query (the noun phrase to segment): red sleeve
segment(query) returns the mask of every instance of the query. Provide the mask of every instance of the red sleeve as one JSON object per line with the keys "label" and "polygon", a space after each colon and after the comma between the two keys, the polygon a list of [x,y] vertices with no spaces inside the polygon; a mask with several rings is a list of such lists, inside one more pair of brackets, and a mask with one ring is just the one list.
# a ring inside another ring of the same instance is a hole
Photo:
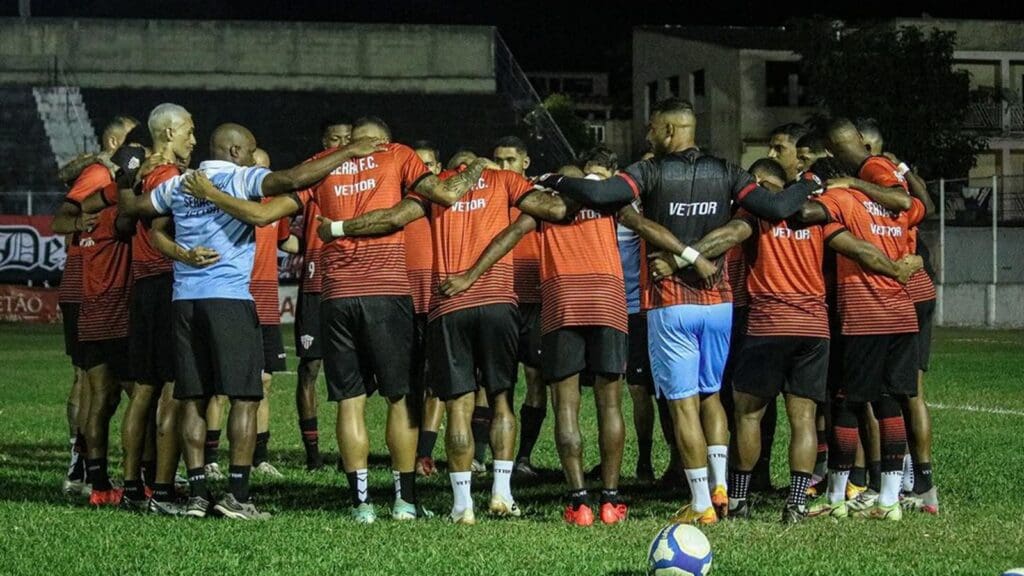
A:
{"label": "red sleeve", "polygon": [[103,201],[106,205],[111,206],[118,204],[118,188],[116,182],[111,182],[102,188],[101,192]]}
{"label": "red sleeve", "polygon": [[865,162],[858,175],[860,179],[886,188],[895,187],[900,187],[906,190],[907,184],[904,178],[898,175],[896,167],[889,161],[883,158],[877,157],[872,157]]}
{"label": "red sleeve", "polygon": [[277,230],[277,242],[279,243],[284,241],[288,239],[291,235],[290,228],[290,217],[285,217],[279,220]]}
{"label": "red sleeve", "polygon": [[517,206],[524,196],[533,191],[535,187],[532,182],[515,172],[507,171],[496,172],[488,171],[492,174],[501,175],[505,177],[505,182],[509,197],[510,206]]}
{"label": "red sleeve", "polygon": [[846,227],[842,224],[838,222],[829,222],[823,226],[823,230],[824,236],[826,243],[837,234],[841,232],[846,230]]}
{"label": "red sleeve", "polygon": [[101,164],[92,164],[84,169],[83,171],[75,181],[65,198],[68,201],[76,204],[80,204],[87,198],[104,187],[112,182],[108,169]]}
{"label": "red sleeve", "polygon": [[924,204],[918,198],[914,197],[910,208],[906,213],[908,220],[908,228],[913,228],[922,222],[926,215],[926,210]]}
{"label": "red sleeve", "polygon": [[825,208],[831,222],[845,224],[843,207],[846,199],[850,197],[848,193],[839,189],[832,189],[818,197],[811,200],[820,204]]}
{"label": "red sleeve", "polygon": [[424,178],[432,174],[412,148],[399,144],[395,144],[392,149],[394,154],[395,161],[399,164],[402,184],[403,189],[412,192],[418,183]]}
{"label": "red sleeve", "polygon": [[314,199],[314,194],[312,188],[308,188],[303,190],[294,192],[296,197],[304,208],[308,203]]}

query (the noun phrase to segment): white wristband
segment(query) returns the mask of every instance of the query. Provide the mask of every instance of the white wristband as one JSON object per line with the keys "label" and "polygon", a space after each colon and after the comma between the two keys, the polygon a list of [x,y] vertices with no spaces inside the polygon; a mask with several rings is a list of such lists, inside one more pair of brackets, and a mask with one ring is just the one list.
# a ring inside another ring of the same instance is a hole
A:
{"label": "white wristband", "polygon": [[681,259],[687,263],[692,265],[701,255],[699,252],[691,247],[687,246],[684,250],[681,255]]}
{"label": "white wristband", "polygon": [[331,223],[331,232],[332,236],[336,238],[345,236],[344,229],[344,221],[339,220]]}
{"label": "white wristband", "polygon": [[898,165],[898,171],[900,176],[904,176],[912,170],[910,168],[906,163],[902,162]]}

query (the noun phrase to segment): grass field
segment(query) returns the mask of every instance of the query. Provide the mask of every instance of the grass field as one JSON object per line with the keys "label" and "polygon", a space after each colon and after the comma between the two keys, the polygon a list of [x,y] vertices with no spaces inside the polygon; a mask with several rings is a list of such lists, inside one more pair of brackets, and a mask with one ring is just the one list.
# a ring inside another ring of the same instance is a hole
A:
{"label": "grass field", "polygon": [[[282,373],[274,378],[271,459],[285,475],[285,480],[254,483],[255,498],[275,516],[267,523],[238,523],[215,519],[193,521],[136,515],[116,510],[94,510],[61,494],[60,485],[67,459],[64,403],[71,378],[58,327],[0,326],[0,574],[219,574],[644,574],[648,542],[680,503],[678,494],[662,493],[632,483],[635,441],[628,435],[624,492],[632,505],[630,520],[621,526],[568,527],[560,521],[562,485],[557,480],[534,486],[512,485],[526,517],[517,521],[490,520],[481,513],[477,527],[452,526],[439,519],[401,524],[385,519],[365,528],[348,521],[344,476],[332,471],[306,473],[293,402],[295,375]],[[997,574],[1024,561],[1024,332],[938,330],[928,387],[935,428],[935,478],[940,491],[942,515],[938,518],[909,515],[899,524],[823,520],[784,528],[778,521],[781,499],[758,502],[753,522],[721,523],[706,530],[715,552],[714,574]],[[392,487],[383,438],[384,404],[373,398],[368,415],[372,433],[371,493],[382,510],[390,503]],[[420,483],[423,503],[443,516],[452,503],[446,474]],[[321,446],[331,459],[336,458],[333,405],[321,404]],[[558,467],[549,417],[534,462],[549,470]],[[593,403],[585,403],[585,438],[589,462],[597,461]],[[774,484],[786,484],[785,433],[779,433],[773,470]],[[490,480],[478,480],[473,487],[478,509],[485,508]],[[655,453],[657,470],[663,469],[668,456],[660,445]],[[119,448],[112,450],[111,475],[119,476]],[[120,410],[111,433],[112,446],[119,446]]]}

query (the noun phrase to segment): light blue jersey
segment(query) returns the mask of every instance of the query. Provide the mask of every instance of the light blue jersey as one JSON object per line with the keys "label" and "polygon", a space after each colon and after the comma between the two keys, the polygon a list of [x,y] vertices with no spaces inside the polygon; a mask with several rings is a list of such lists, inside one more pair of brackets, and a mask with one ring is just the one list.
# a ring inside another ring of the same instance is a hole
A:
{"label": "light blue jersey", "polygon": [[635,232],[618,223],[617,228],[617,240],[624,278],[628,314],[632,315],[640,312],[640,276],[641,240]]}
{"label": "light blue jersey", "polygon": [[[249,287],[255,251],[254,227],[238,220],[224,212],[208,201],[191,197],[182,190],[184,175],[167,180],[151,192],[151,202],[158,213],[173,216],[176,242],[186,250],[201,246],[216,250],[220,256],[219,262],[204,268],[195,268],[179,262],[174,262],[174,277],[173,300],[209,299],[214,298],[252,300]],[[222,191],[236,198],[254,200],[262,198],[262,181],[271,171],[261,167],[242,167],[226,161],[204,161],[198,168]]]}

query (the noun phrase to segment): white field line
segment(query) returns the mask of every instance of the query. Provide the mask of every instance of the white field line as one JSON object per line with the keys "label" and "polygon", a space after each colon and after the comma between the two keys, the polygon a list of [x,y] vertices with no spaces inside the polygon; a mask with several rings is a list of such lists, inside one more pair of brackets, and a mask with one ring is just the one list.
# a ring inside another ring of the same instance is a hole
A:
{"label": "white field line", "polygon": [[951,405],[940,403],[928,402],[929,407],[941,410],[955,410],[980,413],[1003,415],[1024,416],[1024,411],[994,407],[988,407],[972,405]]}

